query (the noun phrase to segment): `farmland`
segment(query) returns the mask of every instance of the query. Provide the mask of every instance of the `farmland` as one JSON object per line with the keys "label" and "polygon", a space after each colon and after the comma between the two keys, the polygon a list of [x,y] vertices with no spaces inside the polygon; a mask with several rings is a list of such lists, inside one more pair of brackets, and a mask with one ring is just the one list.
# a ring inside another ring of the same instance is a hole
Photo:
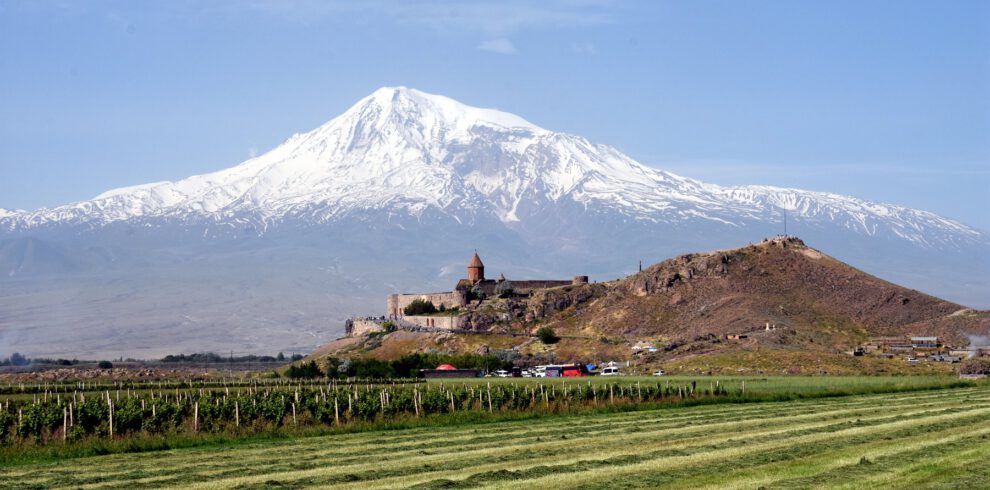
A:
{"label": "farmland", "polygon": [[485,487],[516,488],[710,487],[727,488],[805,488],[811,486],[870,488],[911,485],[977,488],[990,480],[990,469],[984,464],[990,453],[990,386],[981,384],[947,389],[753,403],[677,406],[625,412],[596,412],[514,420],[371,431],[302,438],[235,443],[221,447],[186,448],[161,452],[97,456],[0,468],[0,486],[5,488],[72,487],[220,486],[244,488],[336,485],[342,488],[462,488]]}
{"label": "farmland", "polygon": [[40,446],[54,445],[53,451],[71,452],[78,448],[103,451],[134,451],[118,445],[124,439],[186,439],[219,434],[235,437],[307,430],[362,430],[400,423],[454,423],[486,416],[561,414],[604,409],[640,410],[660,406],[766,401],[965,386],[973,383],[945,377],[829,378],[669,378],[602,377],[596,378],[518,379],[508,378],[447,380],[428,383],[415,380],[391,380],[379,382],[352,380],[297,381],[293,380],[81,383],[0,386],[0,441],[4,442],[0,458],[21,457]]}

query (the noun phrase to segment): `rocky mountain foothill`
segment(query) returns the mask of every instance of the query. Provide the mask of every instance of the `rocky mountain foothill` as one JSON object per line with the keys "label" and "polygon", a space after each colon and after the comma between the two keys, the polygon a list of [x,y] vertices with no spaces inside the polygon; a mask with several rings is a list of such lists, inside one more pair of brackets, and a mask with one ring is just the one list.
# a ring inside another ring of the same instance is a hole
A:
{"label": "rocky mountain foothill", "polygon": [[[908,365],[902,357],[888,358],[879,355],[855,356],[851,353],[878,338],[922,336],[937,336],[945,348],[968,348],[973,337],[990,333],[990,312],[978,311],[876,278],[806,245],[796,237],[777,237],[736,249],[682,255],[656,264],[620,280],[539,290],[525,297],[496,298],[473,303],[461,312],[463,333],[400,330],[392,333],[341,339],[318,349],[314,356],[356,356],[392,359],[410,352],[502,352],[525,364],[558,361],[597,362],[632,359],[645,370],[657,366],[675,370],[794,372],[814,373],[923,372],[952,369],[946,362]],[[537,330],[549,326],[562,339],[549,346],[532,337]]]}

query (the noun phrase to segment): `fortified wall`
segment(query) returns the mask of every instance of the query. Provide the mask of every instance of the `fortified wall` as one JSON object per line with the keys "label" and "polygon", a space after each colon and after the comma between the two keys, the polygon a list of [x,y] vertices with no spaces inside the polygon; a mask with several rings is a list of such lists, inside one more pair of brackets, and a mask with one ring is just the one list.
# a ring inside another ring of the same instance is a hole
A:
{"label": "fortified wall", "polygon": [[369,319],[349,319],[345,321],[345,334],[348,336],[359,336],[376,332],[384,331],[381,321]]}
{"label": "fortified wall", "polygon": [[443,329],[451,330],[460,328],[462,323],[459,316],[423,316],[418,315],[414,316],[405,316],[401,317],[402,321],[414,324],[421,327]]}
{"label": "fortified wall", "polygon": [[392,294],[387,296],[387,313],[390,318],[397,318],[402,317],[404,308],[416,300],[422,300],[430,302],[439,309],[442,305],[446,309],[463,306],[467,303],[466,295],[461,291],[454,291],[450,292],[444,292],[413,294]]}
{"label": "fortified wall", "polygon": [[[438,308],[450,309],[467,306],[475,291],[481,290],[487,298],[495,297],[498,286],[506,282],[510,283],[515,294],[520,295],[527,295],[536,290],[583,284],[588,284],[588,276],[578,275],[569,280],[546,279],[526,280],[507,280],[503,275],[495,280],[485,278],[484,265],[476,252],[467,268],[467,278],[459,280],[453,291],[447,292],[419,293],[410,294],[406,293],[388,295],[386,299],[387,318],[427,328],[448,329],[459,329],[462,325],[461,317],[454,315],[427,315],[405,316],[404,309],[415,300],[428,301]],[[366,327],[355,324],[352,329],[355,333]]]}

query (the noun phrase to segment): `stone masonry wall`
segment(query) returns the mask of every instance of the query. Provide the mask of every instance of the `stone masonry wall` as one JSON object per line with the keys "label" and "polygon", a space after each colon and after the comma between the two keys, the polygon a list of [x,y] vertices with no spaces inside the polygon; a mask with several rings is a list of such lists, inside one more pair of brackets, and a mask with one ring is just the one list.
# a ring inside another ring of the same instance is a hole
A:
{"label": "stone masonry wall", "polygon": [[345,333],[349,336],[360,336],[369,333],[383,331],[381,324],[375,321],[362,319],[351,319]]}
{"label": "stone masonry wall", "polygon": [[387,297],[387,315],[391,318],[402,317],[404,308],[414,301],[420,299],[432,302],[438,309],[442,304],[446,308],[459,307],[465,304],[463,295],[459,292],[446,292],[415,294],[392,294]]}
{"label": "stone masonry wall", "polygon": [[422,327],[444,329],[459,329],[461,324],[460,317],[454,316],[403,316],[402,320]]}

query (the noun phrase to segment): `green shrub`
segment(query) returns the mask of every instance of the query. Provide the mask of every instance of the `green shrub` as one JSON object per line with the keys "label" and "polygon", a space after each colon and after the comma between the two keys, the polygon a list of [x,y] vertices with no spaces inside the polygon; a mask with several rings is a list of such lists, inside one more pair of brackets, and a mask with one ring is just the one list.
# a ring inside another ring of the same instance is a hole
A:
{"label": "green shrub", "polygon": [[297,366],[295,365],[290,366],[286,372],[287,377],[296,379],[299,378],[312,378],[323,377],[324,373],[320,369],[315,361],[311,361]]}
{"label": "green shrub", "polygon": [[103,360],[98,363],[98,368],[101,369],[111,369],[113,368],[113,364],[109,361]]}
{"label": "green shrub", "polygon": [[503,298],[511,297],[515,293],[514,288],[512,284],[507,280],[501,282],[497,285],[495,289],[495,293],[498,297]]}
{"label": "green shrub", "polygon": [[470,291],[470,299],[482,300],[486,299],[486,295],[483,289],[479,284],[475,284]]}
{"label": "green shrub", "polygon": [[542,327],[535,333],[541,342],[548,345],[557,343],[560,339],[555,333],[553,329],[549,327]]}
{"label": "green shrub", "polygon": [[418,299],[413,301],[403,309],[405,315],[413,316],[414,315],[426,315],[436,313],[437,309],[433,303],[429,301],[421,299]]}

